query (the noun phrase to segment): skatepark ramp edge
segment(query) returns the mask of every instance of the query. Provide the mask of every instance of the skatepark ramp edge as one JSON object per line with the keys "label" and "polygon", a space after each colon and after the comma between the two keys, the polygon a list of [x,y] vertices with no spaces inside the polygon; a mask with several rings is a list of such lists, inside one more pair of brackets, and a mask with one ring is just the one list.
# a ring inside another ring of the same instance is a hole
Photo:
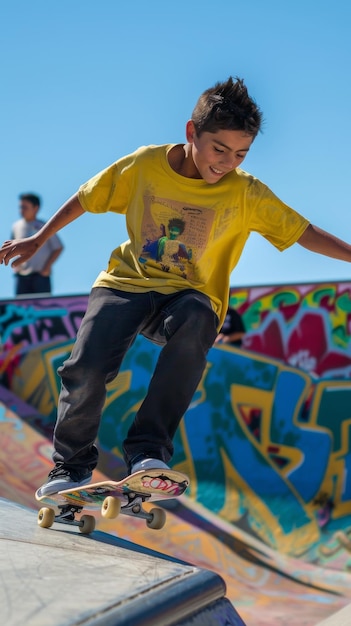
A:
{"label": "skatepark ramp edge", "polygon": [[319,622],[317,626],[350,626],[351,622],[351,603],[345,607],[325,620]]}
{"label": "skatepark ramp edge", "polygon": [[146,550],[128,541],[98,531],[87,537],[72,529],[67,530],[55,527],[49,530],[38,528],[35,511],[4,499],[0,499],[0,550],[2,566],[0,576],[0,622],[9,626],[55,626],[59,624],[67,626],[172,626],[226,625],[231,626],[246,626],[225,596],[226,588],[223,580],[219,575],[167,557],[151,550]]}

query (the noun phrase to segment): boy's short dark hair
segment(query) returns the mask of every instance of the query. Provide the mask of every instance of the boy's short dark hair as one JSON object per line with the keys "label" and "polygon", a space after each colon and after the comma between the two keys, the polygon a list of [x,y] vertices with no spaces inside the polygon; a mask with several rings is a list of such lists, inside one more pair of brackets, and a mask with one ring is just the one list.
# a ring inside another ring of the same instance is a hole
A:
{"label": "boy's short dark hair", "polygon": [[41,207],[40,206],[41,201],[39,196],[35,194],[31,193],[23,193],[19,195],[19,199],[22,200],[28,201],[35,206]]}
{"label": "boy's short dark hair", "polygon": [[241,130],[255,138],[261,128],[262,120],[262,113],[256,103],[249,95],[246,87],[242,79],[229,77],[228,81],[215,83],[215,86],[204,91],[198,100],[192,114],[192,119],[198,136],[203,132],[216,132],[219,130]]}

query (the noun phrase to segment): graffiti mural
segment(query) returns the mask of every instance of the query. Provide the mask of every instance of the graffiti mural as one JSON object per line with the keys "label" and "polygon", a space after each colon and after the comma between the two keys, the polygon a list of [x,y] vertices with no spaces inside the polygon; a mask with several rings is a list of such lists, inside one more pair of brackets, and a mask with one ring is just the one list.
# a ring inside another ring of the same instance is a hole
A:
{"label": "graffiti mural", "polygon": [[[242,315],[246,329],[242,350],[218,344],[209,352],[207,369],[175,438],[174,467],[191,475],[191,499],[234,528],[242,529],[271,549],[313,563],[347,571],[351,568],[351,455],[350,451],[351,395],[350,369],[351,365],[351,283],[339,283],[232,289],[230,302]],[[39,411],[34,426],[47,436],[54,424],[59,386],[57,368],[69,354],[87,302],[87,297],[76,297],[0,302],[0,330],[1,342],[0,369],[2,384]],[[98,443],[101,451],[101,471],[117,479],[123,471],[121,443],[144,397],[161,349],[140,336],[125,358],[119,375],[108,387]]]}
{"label": "graffiti mural", "polygon": [[34,347],[45,343],[66,341],[75,337],[87,305],[88,296],[76,296],[74,297],[22,299],[7,301],[0,301],[0,375],[10,387],[15,369],[20,360],[19,354],[30,350]]}
{"label": "graffiti mural", "polygon": [[351,283],[347,282],[307,284],[302,285],[241,288],[231,290],[230,304],[239,311],[243,318],[247,332],[244,342],[246,348],[281,360],[319,377],[329,377],[334,376],[348,379],[350,375],[351,355]]}

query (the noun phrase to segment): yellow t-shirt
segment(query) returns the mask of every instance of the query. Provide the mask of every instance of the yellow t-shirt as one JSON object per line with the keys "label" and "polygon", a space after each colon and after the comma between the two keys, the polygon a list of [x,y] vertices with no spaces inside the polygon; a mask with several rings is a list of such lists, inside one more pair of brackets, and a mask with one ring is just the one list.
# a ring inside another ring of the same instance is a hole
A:
{"label": "yellow t-shirt", "polygon": [[227,311],[230,275],[239,259],[251,230],[260,233],[281,251],[297,241],[308,225],[308,221],[276,197],[268,187],[251,175],[240,169],[233,171],[214,184],[208,184],[202,179],[187,178],[176,173],[169,165],[167,155],[174,144],[167,145],[142,147],[117,161],[81,186],[78,193],[79,200],[84,210],[95,213],[112,212],[125,214],[130,239],[112,251],[107,270],[100,273],[93,286],[102,286],[129,291],[154,291],[166,293],[192,288],[204,293],[209,297],[220,320],[220,327]]}

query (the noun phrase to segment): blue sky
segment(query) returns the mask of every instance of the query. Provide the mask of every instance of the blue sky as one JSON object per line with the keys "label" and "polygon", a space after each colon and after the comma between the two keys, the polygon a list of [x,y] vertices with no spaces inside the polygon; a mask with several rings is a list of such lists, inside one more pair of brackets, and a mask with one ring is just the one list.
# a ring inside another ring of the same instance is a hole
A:
{"label": "blue sky", "polygon": [[[11,0],[6,0],[0,8],[1,152],[1,240],[8,239],[12,222],[18,218],[18,193],[25,191],[39,192],[44,202],[39,216],[47,220],[80,184],[118,158],[142,145],[185,141],[185,124],[201,91],[232,74],[244,78],[250,92],[264,112],[264,133],[259,135],[242,167],[269,185],[277,195],[317,225],[351,242],[349,180],[351,131],[348,117],[351,103],[350,65],[351,61],[350,6],[349,0],[252,0],[248,2],[233,0],[212,1],[178,0],[172,3],[159,0],[121,2],[117,0]],[[109,214],[100,216],[85,215],[59,233],[66,249],[54,269],[54,294],[87,293],[98,272],[106,267],[111,250],[127,238],[123,217]],[[231,280],[232,286],[350,279],[350,265],[309,253],[297,245],[281,254],[260,236],[252,235]],[[12,269],[0,266],[0,298],[13,296]]]}

